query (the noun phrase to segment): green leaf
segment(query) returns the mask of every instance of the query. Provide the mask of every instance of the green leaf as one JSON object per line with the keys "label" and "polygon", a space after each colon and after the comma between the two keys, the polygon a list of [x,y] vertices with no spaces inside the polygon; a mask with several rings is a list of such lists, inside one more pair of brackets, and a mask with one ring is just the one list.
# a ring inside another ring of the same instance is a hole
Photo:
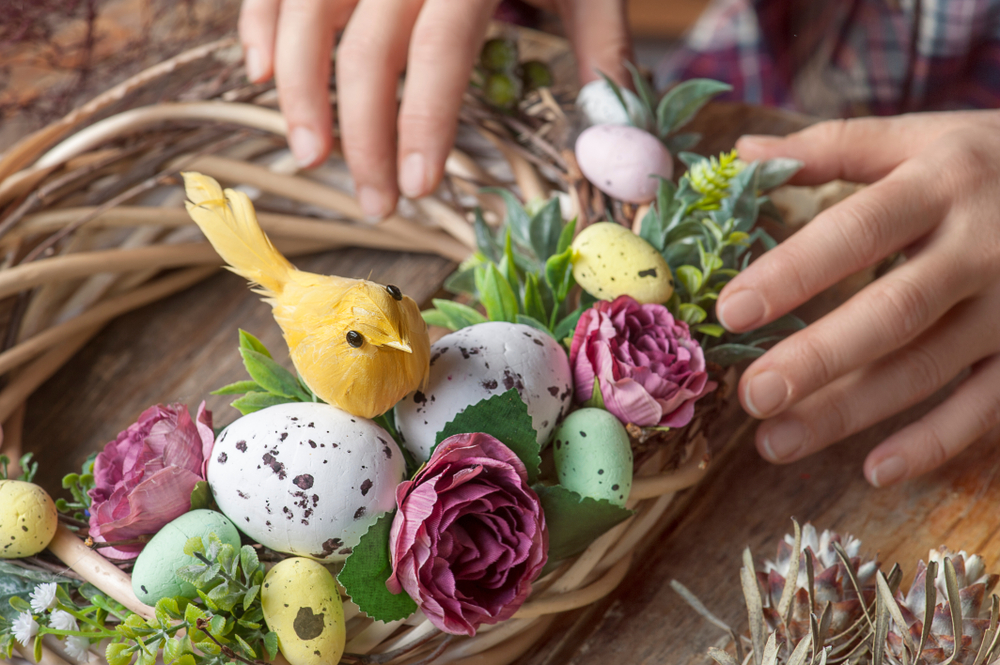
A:
{"label": "green leaf", "polygon": [[105,650],[105,657],[109,665],[129,665],[132,659],[132,654],[129,645],[124,643],[110,643]]}
{"label": "green leaf", "polygon": [[595,377],[590,398],[583,404],[584,407],[604,409],[605,407],[605,403],[603,398],[603,394],[600,388],[600,381],[595,375]]}
{"label": "green leaf", "polygon": [[700,290],[703,283],[703,275],[701,270],[693,266],[688,265],[684,265],[677,268],[675,272],[677,278],[691,296],[697,295]]}
{"label": "green leaf", "polygon": [[474,212],[474,231],[478,250],[489,260],[495,262],[499,260],[501,253],[501,248],[494,237],[492,229],[487,225],[483,216],[481,208],[477,207]]}
{"label": "green leaf", "polygon": [[252,379],[270,393],[303,401],[310,401],[309,396],[302,389],[295,375],[280,365],[271,358],[255,350],[241,348],[240,352],[247,370]]}
{"label": "green leaf", "polygon": [[606,500],[584,497],[559,485],[552,486],[536,485],[533,488],[540,498],[549,532],[549,561],[557,561],[575,555],[584,550],[598,537],[614,526],[632,515],[633,511],[627,510]]}
{"label": "green leaf", "polygon": [[532,248],[530,229],[531,221],[520,201],[509,190],[502,188],[485,188],[483,192],[498,194],[504,201],[506,210],[504,224],[511,232],[514,239],[525,247]]}
{"label": "green leaf", "polygon": [[527,316],[539,321],[543,321],[547,319],[546,309],[539,288],[538,276],[533,273],[528,273],[525,277],[524,291],[523,295],[524,305],[524,310]]}
{"label": "green leaf", "polygon": [[655,205],[650,207],[640,223],[639,236],[643,238],[659,251],[662,252],[664,248],[663,243],[665,239],[665,232],[663,226],[659,202]]}
{"label": "green leaf", "polygon": [[444,288],[450,292],[455,294],[464,293],[474,297],[478,295],[475,288],[474,273],[474,266],[468,267],[461,267],[447,278],[444,283]]}
{"label": "green leaf", "polygon": [[694,331],[706,334],[712,337],[719,338],[726,332],[724,328],[717,324],[701,324],[694,327]]}
{"label": "green leaf", "polygon": [[447,317],[454,327],[451,329],[455,330],[481,323],[487,322],[488,319],[472,307],[454,301],[443,299],[433,299],[432,302],[435,307]]}
{"label": "green leaf", "polygon": [[632,63],[626,60],[624,63],[631,75],[634,86],[643,105],[652,113],[653,109],[656,108],[657,95],[645,78]]}
{"label": "green leaf", "polygon": [[730,219],[736,219],[736,225],[734,230],[748,232],[757,220],[759,207],[758,193],[759,185],[759,163],[755,162],[744,169],[730,181],[729,194],[720,204],[720,208],[711,212],[711,218],[721,225]]}
{"label": "green leaf", "polygon": [[558,322],[553,331],[553,336],[558,340],[562,340],[574,334],[578,322],[584,311],[584,307],[579,307]]}
{"label": "green leaf", "polygon": [[278,639],[277,634],[272,631],[265,634],[263,641],[269,660],[274,660],[278,651]]}
{"label": "green leaf", "polygon": [[266,390],[256,382],[251,380],[245,380],[232,383],[209,393],[213,395],[243,394],[253,392],[263,392]]}
{"label": "green leaf", "polygon": [[571,247],[562,253],[549,257],[545,264],[545,280],[552,290],[557,300],[557,304],[561,304],[566,298],[574,283],[572,272],[572,251]]}
{"label": "green leaf", "polygon": [[168,639],[163,648],[163,659],[168,665],[179,659],[184,653],[183,643],[178,639]]}
{"label": "green leaf", "polygon": [[710,99],[718,94],[732,90],[730,85],[709,79],[692,79],[679,84],[669,91],[660,101],[657,111],[657,129],[660,136],[664,138],[689,122]]}
{"label": "green leaf", "polygon": [[212,506],[214,502],[212,493],[209,484],[205,481],[198,481],[192,490],[190,498],[190,510],[194,510],[208,508]]}
{"label": "green leaf", "polygon": [[512,291],[516,294],[519,292],[521,281],[510,232],[509,229],[505,234],[504,254],[497,266],[500,272],[506,279]]}
{"label": "green leaf", "polygon": [[481,271],[477,270],[477,288],[481,295],[482,302],[487,311],[488,318],[492,321],[500,321],[515,322],[518,311],[517,297],[504,276],[500,272],[496,265],[489,264]]}
{"label": "green leaf", "polygon": [[234,633],[233,637],[235,638],[236,642],[239,646],[239,650],[241,650],[243,655],[251,659],[257,659],[257,652],[238,634]]}
{"label": "green leaf", "polygon": [[518,314],[516,323],[529,326],[551,337],[552,333],[546,325],[546,324],[530,316],[522,314]]}
{"label": "green leaf", "polygon": [[705,320],[707,314],[705,310],[697,305],[689,303],[682,303],[679,307],[679,315],[682,321],[690,325],[698,324]]}
{"label": "green leaf", "polygon": [[577,220],[574,218],[564,225],[560,233],[556,251],[555,253],[560,254],[567,250],[571,246],[575,233]]}
{"label": "green leaf", "polygon": [[539,262],[545,262],[550,256],[557,254],[563,225],[560,206],[558,198],[553,197],[531,218],[529,230],[531,246]]}
{"label": "green leaf", "polygon": [[765,350],[756,347],[740,344],[721,344],[710,349],[705,352],[706,361],[718,364],[724,368],[742,361],[759,357],[765,353]]}
{"label": "green leaf", "polygon": [[437,309],[429,309],[421,311],[421,315],[425,323],[429,326],[436,326],[446,328],[453,331],[458,329],[452,326],[454,325],[450,318],[441,311]]}
{"label": "green leaf", "polygon": [[12,623],[16,618],[20,611],[11,604],[14,599],[21,599],[28,598],[36,585],[34,581],[21,577],[4,575],[0,577],[0,616]]}
{"label": "green leaf", "polygon": [[765,161],[761,165],[758,185],[759,191],[766,191],[782,185],[798,172],[805,165],[801,161],[790,158],[779,157]]}
{"label": "green leaf", "polygon": [[702,138],[702,134],[695,132],[687,132],[685,133],[675,134],[666,138],[664,143],[668,150],[673,154],[691,149],[698,145]]}
{"label": "green leaf", "polygon": [[534,483],[539,474],[540,461],[540,448],[530,415],[525,404],[516,390],[512,388],[503,393],[481,401],[469,407],[444,426],[435,438],[435,446],[445,439],[455,434],[480,432],[493,436],[512,450],[525,465],[530,483]]}
{"label": "green leaf", "polygon": [[239,348],[244,349],[251,350],[270,358],[272,357],[270,353],[260,340],[248,332],[241,329],[239,331]]}
{"label": "green leaf", "polygon": [[404,619],[417,610],[417,604],[404,592],[393,594],[387,589],[385,584],[393,571],[389,554],[389,536],[395,512],[384,514],[372,525],[346,560],[342,569],[337,578],[355,604],[370,618],[386,622]]}
{"label": "green leaf", "polygon": [[635,122],[632,116],[630,107],[625,98],[621,87],[613,80],[602,72],[598,70],[598,73],[610,88],[629,118],[631,123],[635,126]]}
{"label": "green leaf", "polygon": [[240,561],[243,573],[245,579],[250,580],[254,572],[256,572],[260,565],[259,558],[254,548],[248,545],[243,545],[240,550]]}
{"label": "green leaf", "polygon": [[709,157],[696,153],[682,151],[676,155],[689,169],[693,166],[703,161],[709,160]]}
{"label": "green leaf", "polygon": [[240,411],[242,415],[246,415],[274,405],[297,401],[296,400],[268,393],[257,392],[253,392],[235,400],[230,405]]}

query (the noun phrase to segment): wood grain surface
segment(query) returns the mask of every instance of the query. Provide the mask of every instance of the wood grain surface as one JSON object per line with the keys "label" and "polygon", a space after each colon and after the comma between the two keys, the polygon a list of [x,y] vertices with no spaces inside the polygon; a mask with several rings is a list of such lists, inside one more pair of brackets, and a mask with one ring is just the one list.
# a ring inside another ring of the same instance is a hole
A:
{"label": "wood grain surface", "polygon": [[[893,489],[873,490],[861,476],[863,455],[889,432],[921,415],[939,397],[789,467],[766,464],[753,449],[753,426],[734,403],[712,427],[713,459],[707,479],[681,496],[659,526],[659,535],[638,555],[625,582],[602,603],[558,618],[544,639],[518,661],[529,665],[575,664],[703,663],[705,650],[723,635],[688,608],[668,586],[672,578],[685,583],[714,613],[741,630],[745,623],[738,576],[742,548],[750,545],[758,561],[772,554],[778,540],[790,527],[790,518],[852,533],[888,564],[899,561],[909,581],[917,559],[939,544],[984,554],[988,566],[995,567],[1000,550],[998,524],[1000,451],[993,440],[980,442],[940,471]],[[25,424],[25,446],[42,461],[41,484],[58,491],[61,475],[78,468],[88,453],[101,447],[151,404],[178,400],[195,408],[211,389],[244,377],[236,345],[238,327],[256,334],[286,363],[288,357],[268,308],[234,275],[222,272],[195,288],[114,321],[30,399]],[[426,303],[455,265],[426,255],[344,250],[297,261],[302,268],[397,284],[420,303]],[[705,139],[698,150],[710,154],[729,147],[744,133],[784,134],[804,126],[809,120],[783,112],[735,105],[713,105],[697,121]],[[817,298],[802,314],[814,319],[852,293],[860,282],[850,280]],[[206,397],[219,426],[237,416],[222,397]]]}

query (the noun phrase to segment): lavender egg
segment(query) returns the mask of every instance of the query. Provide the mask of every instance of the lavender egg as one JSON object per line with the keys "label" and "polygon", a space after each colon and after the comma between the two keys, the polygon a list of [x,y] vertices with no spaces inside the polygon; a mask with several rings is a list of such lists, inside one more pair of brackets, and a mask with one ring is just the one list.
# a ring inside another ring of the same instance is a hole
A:
{"label": "lavender egg", "polygon": [[426,390],[412,393],[395,406],[395,423],[405,447],[421,462],[427,459],[439,431],[467,407],[515,388],[526,405],[539,444],[544,445],[572,402],[572,376],[566,352],[553,337],[529,326],[505,322],[486,322],[464,328],[443,337],[431,347],[430,376]]}
{"label": "lavender egg", "polygon": [[323,403],[286,403],[260,410],[233,421],[217,438],[207,470],[207,478],[219,508],[242,532],[270,549],[327,562],[343,561],[381,515],[395,508],[395,489],[405,473],[405,460],[390,435],[375,423]]}
{"label": "lavender egg", "polygon": [[576,142],[575,151],[577,161],[582,172],[595,187],[612,197],[626,202],[638,204],[648,203],[654,199],[658,190],[659,178],[670,179],[673,173],[672,156],[663,144],[651,134],[635,127],[614,125],[596,125],[582,132]]}

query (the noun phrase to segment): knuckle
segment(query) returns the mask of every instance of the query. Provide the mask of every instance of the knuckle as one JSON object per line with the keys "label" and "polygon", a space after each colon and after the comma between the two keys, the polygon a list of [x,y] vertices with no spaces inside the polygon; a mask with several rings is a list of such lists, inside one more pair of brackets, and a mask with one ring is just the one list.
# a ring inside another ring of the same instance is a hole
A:
{"label": "knuckle", "polygon": [[916,345],[907,352],[903,365],[907,376],[907,383],[914,389],[916,398],[922,398],[931,394],[944,383],[947,377],[941,363],[933,352],[921,345]]}
{"label": "knuckle", "polygon": [[837,345],[827,343],[820,335],[812,334],[804,337],[796,350],[790,367],[806,368],[806,372],[791,380],[791,400],[797,400],[812,392],[816,389],[827,384],[838,376],[843,365]]}
{"label": "knuckle", "polygon": [[857,409],[852,407],[851,395],[842,389],[838,388],[833,390],[829,396],[823,415],[825,422],[823,427],[816,430],[822,431],[825,436],[833,440],[838,440],[861,429],[857,420]]}
{"label": "knuckle", "polygon": [[[844,217],[842,223],[835,225],[841,235],[843,244],[849,253],[854,265],[866,267],[872,265],[882,259],[888,252],[892,237],[890,225],[885,222],[893,218],[889,202],[897,199],[894,195],[883,195],[857,197],[848,204],[841,207],[840,212]],[[892,187],[887,183],[883,183],[880,187]]]}
{"label": "knuckle", "polygon": [[944,438],[936,425],[932,423],[928,423],[922,429],[918,444],[919,448],[922,452],[924,471],[936,468],[944,464],[950,457],[949,450]]}
{"label": "knuckle", "polygon": [[877,324],[881,329],[881,339],[901,343],[911,338],[922,329],[930,318],[932,309],[929,287],[917,284],[908,278],[897,275],[891,279],[883,277],[882,284],[873,292],[870,306]]}
{"label": "knuckle", "polygon": [[850,126],[851,120],[843,119],[834,119],[818,123],[802,131],[802,137],[823,144],[830,144],[835,145],[839,144],[850,130]]}

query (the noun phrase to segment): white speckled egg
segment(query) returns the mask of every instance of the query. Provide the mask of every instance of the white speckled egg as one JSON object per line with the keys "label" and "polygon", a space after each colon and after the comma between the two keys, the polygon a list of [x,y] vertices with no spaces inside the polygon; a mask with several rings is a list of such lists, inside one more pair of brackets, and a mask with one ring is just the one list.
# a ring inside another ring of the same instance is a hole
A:
{"label": "white speckled egg", "polygon": [[580,89],[575,103],[588,125],[600,125],[604,124],[621,125],[630,125],[630,115],[637,120],[637,125],[644,126],[650,121],[649,112],[635,93],[624,87],[620,89],[628,107],[627,112],[610,86],[602,77],[586,84]]}
{"label": "white speckled egg", "polygon": [[219,508],[242,532],[271,549],[328,562],[344,560],[379,516],[395,508],[395,489],[405,473],[405,462],[391,436],[374,422],[323,403],[289,403],[270,407],[237,419],[218,436],[208,467],[207,478]]}
{"label": "white speckled egg", "polygon": [[403,444],[420,462],[427,459],[438,431],[469,406],[514,388],[526,405],[540,444],[544,445],[571,403],[573,384],[567,354],[557,341],[545,333],[525,325],[502,322],[487,322],[464,328],[443,337],[431,347],[430,375],[427,390],[411,393],[397,404],[395,410],[396,426],[403,440]]}
{"label": "white speckled egg", "polygon": [[673,164],[671,154],[661,142],[651,134],[635,127],[614,125],[595,125],[581,133],[575,145],[576,158],[582,172],[593,185],[611,197],[627,202],[639,204],[650,202],[655,198],[660,181],[657,176],[670,180],[673,172]]}

